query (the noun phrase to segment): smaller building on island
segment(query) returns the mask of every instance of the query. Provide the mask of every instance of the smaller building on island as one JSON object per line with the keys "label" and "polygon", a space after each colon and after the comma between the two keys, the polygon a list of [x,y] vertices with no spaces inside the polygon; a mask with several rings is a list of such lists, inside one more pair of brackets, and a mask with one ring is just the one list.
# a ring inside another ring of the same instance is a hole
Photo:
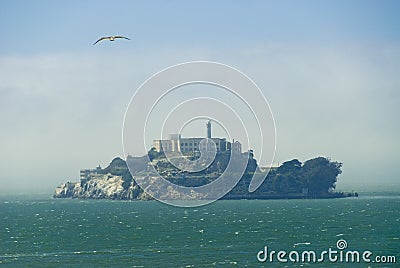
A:
{"label": "smaller building on island", "polygon": [[83,179],[87,178],[90,174],[98,174],[100,173],[102,169],[100,165],[98,166],[94,169],[81,169],[80,172],[80,178]]}

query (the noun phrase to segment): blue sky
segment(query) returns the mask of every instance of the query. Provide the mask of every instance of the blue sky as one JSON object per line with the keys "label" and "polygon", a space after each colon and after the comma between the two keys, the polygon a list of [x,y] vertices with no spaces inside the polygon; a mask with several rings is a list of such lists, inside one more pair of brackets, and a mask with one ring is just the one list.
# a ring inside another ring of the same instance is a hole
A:
{"label": "blue sky", "polygon": [[1,1],[0,8],[1,35],[7,37],[0,49],[1,54],[16,53],[32,53],[58,51],[70,51],[92,49],[86,46],[101,35],[119,33],[133,37],[137,46],[143,47],[186,45],[224,45],[271,42],[306,43],[334,43],[369,42],[374,43],[399,41],[400,31],[398,16],[400,5],[397,1],[36,1],[32,2],[20,1]]}
{"label": "blue sky", "polygon": [[[115,156],[122,156],[121,131],[123,116],[130,98],[140,84],[153,74],[171,65],[194,60],[207,60],[225,63],[243,71],[258,84],[270,103],[277,124],[277,149],[275,163],[299,157],[301,161],[321,155],[344,162],[341,187],[358,189],[366,184],[382,183],[388,187],[398,186],[399,127],[400,77],[400,2],[396,1],[60,1],[4,1],[0,2],[0,121],[2,128],[0,134],[0,193],[32,189],[39,191],[51,191],[61,181],[78,179],[79,168],[89,168],[100,164],[104,167]],[[99,36],[119,34],[131,37],[131,41],[122,40],[91,45]]]}

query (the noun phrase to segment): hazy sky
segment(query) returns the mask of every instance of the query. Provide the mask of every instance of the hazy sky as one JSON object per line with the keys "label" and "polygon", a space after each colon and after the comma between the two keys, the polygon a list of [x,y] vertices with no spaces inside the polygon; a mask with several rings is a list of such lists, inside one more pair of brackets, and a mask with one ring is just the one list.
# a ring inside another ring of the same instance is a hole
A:
{"label": "hazy sky", "polygon": [[[275,162],[281,162],[295,158],[304,161],[315,156],[326,156],[344,163],[339,185],[344,190],[358,189],[370,184],[382,184],[389,188],[399,186],[400,86],[400,2],[396,1],[140,1],[23,1],[1,0],[0,5],[0,193],[50,192],[61,182],[78,179],[80,169],[106,165],[116,156],[122,156],[122,125],[124,113],[132,94],[151,75],[171,65],[194,60],[208,60],[228,64],[244,72],[256,82],[270,103],[276,121],[277,147]],[[122,40],[91,45],[98,37],[115,34],[129,36],[132,41]]]}

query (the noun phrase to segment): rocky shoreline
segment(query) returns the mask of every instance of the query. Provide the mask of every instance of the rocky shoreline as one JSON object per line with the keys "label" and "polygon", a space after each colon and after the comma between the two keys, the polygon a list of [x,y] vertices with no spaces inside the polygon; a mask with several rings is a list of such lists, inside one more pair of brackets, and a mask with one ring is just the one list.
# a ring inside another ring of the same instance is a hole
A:
{"label": "rocky shoreline", "polygon": [[[153,198],[139,187],[134,180],[125,185],[122,177],[110,174],[92,174],[85,180],[73,183],[71,182],[63,183],[56,188],[52,198],[67,198],[90,199],[130,200],[152,200]],[[301,193],[287,194],[251,194],[239,194],[229,193],[221,199],[230,200],[252,200],[256,199],[261,200],[284,199],[320,199],[335,198],[358,197],[358,193],[334,192],[326,195],[310,196]]]}
{"label": "rocky shoreline", "polygon": [[[340,168],[341,164],[336,162],[331,162],[323,158],[318,158],[307,161],[303,166],[298,160],[294,160],[286,162],[276,169],[271,170],[264,182],[255,192],[249,193],[248,188],[252,177],[252,173],[258,169],[255,159],[248,163],[249,172],[248,170],[233,189],[221,199],[239,200],[237,199],[317,199],[334,198],[357,197],[358,193],[354,192],[350,193],[338,192],[333,191],[335,184],[337,174],[340,174]],[[115,158],[105,170],[100,168],[93,170],[81,177],[80,182],[68,182],[60,184],[54,191],[53,198],[107,199],[118,200],[153,200],[153,196],[145,191],[136,183],[135,178],[146,176],[150,176],[151,181],[155,182],[158,178],[150,175],[151,173],[141,170],[136,174],[130,174],[125,161],[120,158]],[[331,177],[331,181],[328,186],[319,191],[312,190],[314,189],[321,189],[321,186],[309,180],[309,177],[322,177],[316,181],[323,180],[322,174],[326,174],[327,170],[337,171]],[[207,199],[207,196],[200,195],[196,193],[192,196],[181,196],[172,190],[161,197],[164,199]],[[194,186],[201,178],[187,175],[183,181],[186,185],[182,186]],[[308,168],[306,164],[311,161],[318,162],[312,169]],[[215,164],[221,166],[221,156]],[[209,174],[205,174],[205,179]]]}
{"label": "rocky shoreline", "polygon": [[125,200],[147,200],[152,198],[142,190],[133,180],[125,185],[122,176],[120,176],[109,174],[90,174],[87,179],[73,183],[71,182],[63,183],[54,190],[53,198],[70,198],[93,199],[102,199]]}

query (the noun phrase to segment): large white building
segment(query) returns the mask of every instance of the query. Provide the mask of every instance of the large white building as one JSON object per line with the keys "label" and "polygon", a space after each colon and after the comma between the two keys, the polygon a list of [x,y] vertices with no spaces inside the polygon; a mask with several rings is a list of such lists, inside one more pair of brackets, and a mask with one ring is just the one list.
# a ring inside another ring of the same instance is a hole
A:
{"label": "large white building", "polygon": [[[203,152],[208,150],[207,146],[211,146],[204,137],[200,137],[182,138],[180,134],[171,134],[167,140],[153,140],[153,146],[157,152],[177,152],[188,153],[192,152],[194,153],[199,152],[201,148]],[[233,143],[226,141],[226,138],[212,138],[211,131],[211,123],[209,120],[206,125],[207,127],[207,134],[206,138],[211,139],[214,143],[218,152],[231,151],[237,153],[241,153],[241,145],[238,141],[234,141]],[[204,143],[200,141],[205,140]]]}

